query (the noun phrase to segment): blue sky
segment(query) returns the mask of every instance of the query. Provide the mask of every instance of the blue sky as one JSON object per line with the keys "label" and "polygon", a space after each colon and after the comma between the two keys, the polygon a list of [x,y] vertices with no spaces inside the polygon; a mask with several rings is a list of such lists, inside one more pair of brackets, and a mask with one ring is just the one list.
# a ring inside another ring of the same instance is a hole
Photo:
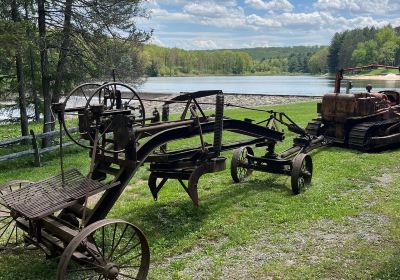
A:
{"label": "blue sky", "polygon": [[373,26],[383,26],[389,24],[400,26],[400,0],[259,0],[210,0],[200,1],[178,0],[148,0],[146,4],[151,16],[149,20],[140,20],[139,26],[146,29],[154,29],[153,43],[164,46],[188,49],[209,49],[305,45],[327,45],[335,32],[358,27]]}

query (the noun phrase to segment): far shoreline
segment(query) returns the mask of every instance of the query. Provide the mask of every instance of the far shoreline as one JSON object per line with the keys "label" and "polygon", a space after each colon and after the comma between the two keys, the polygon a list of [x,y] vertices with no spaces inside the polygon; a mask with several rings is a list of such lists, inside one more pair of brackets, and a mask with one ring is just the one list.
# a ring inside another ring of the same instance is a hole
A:
{"label": "far shoreline", "polygon": [[[264,77],[262,76],[269,77],[280,76],[293,77],[304,76],[324,78],[329,78],[334,79],[334,74],[327,73],[323,74],[299,73],[291,73],[283,72],[285,73],[263,74],[258,73],[250,74],[251,73],[243,74],[210,74],[188,75],[177,75],[167,76],[169,75],[161,76],[149,76],[145,78],[187,78],[208,77]],[[400,74],[375,75],[370,75],[367,74],[363,75],[345,75],[343,79],[362,80],[369,80],[390,81],[400,81]]]}

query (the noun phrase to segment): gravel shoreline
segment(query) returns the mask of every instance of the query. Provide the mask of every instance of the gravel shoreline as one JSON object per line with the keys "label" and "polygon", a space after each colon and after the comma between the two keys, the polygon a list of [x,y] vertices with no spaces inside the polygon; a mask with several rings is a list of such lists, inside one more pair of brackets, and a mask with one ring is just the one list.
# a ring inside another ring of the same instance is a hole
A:
{"label": "gravel shoreline", "polygon": [[[295,96],[273,95],[247,94],[240,94],[224,93],[224,104],[243,106],[246,107],[252,107],[269,106],[283,104],[288,104],[316,100],[321,100],[321,96]],[[175,96],[175,94],[155,93],[139,93],[138,94],[144,105],[147,117],[150,117],[155,108],[161,113],[162,111],[162,106],[164,102],[169,100]],[[216,97],[215,95],[196,99],[200,103],[209,103],[207,104],[200,104],[203,110],[214,110]],[[170,105],[170,113],[181,113],[185,107],[185,103],[174,103]],[[1,105],[0,108],[0,124],[10,121],[7,118],[1,115]],[[226,106],[226,108],[236,108],[233,106]]]}
{"label": "gravel shoreline", "polygon": [[[317,96],[293,96],[271,95],[245,94],[224,94],[224,100],[225,104],[229,104],[250,107],[256,107],[263,106],[295,103],[308,101],[315,100],[321,100],[321,97]],[[159,102],[150,101],[149,99],[154,99],[162,101],[166,101],[174,97],[176,95],[164,94],[139,93],[140,98],[141,97],[144,104],[147,116],[151,112],[156,108],[161,112],[161,110],[163,103]],[[215,108],[215,96],[210,96],[197,99],[199,103],[212,103],[210,104],[201,104],[202,109],[207,110],[211,110]],[[180,112],[184,109],[184,104],[175,104],[170,104],[170,112]]]}

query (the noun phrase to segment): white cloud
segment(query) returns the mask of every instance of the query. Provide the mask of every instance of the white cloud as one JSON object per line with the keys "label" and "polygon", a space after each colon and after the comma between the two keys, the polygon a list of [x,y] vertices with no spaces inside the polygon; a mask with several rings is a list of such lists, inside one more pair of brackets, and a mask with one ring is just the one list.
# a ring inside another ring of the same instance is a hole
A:
{"label": "white cloud", "polygon": [[183,12],[198,16],[209,17],[232,16],[241,16],[244,14],[243,10],[239,7],[228,7],[210,2],[203,2],[199,3],[192,3],[188,4],[183,7]]}
{"label": "white cloud", "polygon": [[[251,48],[262,47],[267,48],[265,47],[270,47],[270,46],[267,42],[263,41],[250,41],[247,43],[243,43],[241,47],[242,48]],[[245,40],[246,42],[249,40]]]}
{"label": "white cloud", "polygon": [[400,2],[392,0],[391,1],[387,0],[318,0],[314,5],[315,8],[323,10],[338,10],[345,11],[358,12],[370,14],[379,14],[394,13],[400,11]]}
{"label": "white cloud", "polygon": [[166,47],[167,45],[161,40],[156,36],[153,35],[151,39],[150,39],[148,43],[150,44],[154,44],[159,46]]}
{"label": "white cloud", "polygon": [[255,14],[250,14],[252,15],[247,16],[246,21],[249,25],[261,26],[274,27],[279,27],[283,25],[278,21],[274,19],[268,18],[264,18],[259,16]]}
{"label": "white cloud", "polygon": [[319,25],[334,24],[336,19],[338,18],[335,18],[331,15],[327,13],[323,12],[313,12],[311,13],[284,13],[280,15],[279,16],[279,20],[280,18],[282,24],[285,25],[296,25],[300,26],[309,25]]}
{"label": "white cloud", "polygon": [[193,18],[191,15],[179,12],[170,12],[164,9],[156,8],[155,9],[151,9],[151,15],[152,19],[166,21],[181,21],[192,20]]}
{"label": "white cloud", "polygon": [[[288,0],[246,0],[242,2],[231,0],[208,0],[200,1],[178,0],[149,0],[152,16],[149,22],[155,30],[156,37],[154,43],[174,47],[174,46],[187,49],[206,49],[251,47],[268,45],[273,46],[284,46],[297,44],[312,45],[329,43],[332,35],[336,32],[347,29],[360,28],[370,26],[380,27],[390,23],[394,26],[400,25],[400,16],[393,14],[386,16],[378,16],[375,11],[369,13],[358,11],[350,14],[341,10],[352,10],[372,8],[376,9],[388,0],[375,1],[369,0],[314,0],[315,4],[308,4],[308,6],[296,6],[296,10]],[[394,9],[400,0],[390,0],[389,9]],[[250,10],[245,7],[243,3],[258,10]]]}
{"label": "white cloud", "polygon": [[234,8],[219,6],[208,6],[206,1],[201,4],[189,4],[183,7],[183,12],[170,12],[166,10],[158,8],[152,9],[152,20],[157,22],[176,22],[189,23],[222,28],[237,28],[251,30],[265,30],[259,28],[266,27],[270,30],[288,27],[297,29],[311,28],[315,30],[330,28],[339,30],[372,26],[380,27],[391,23],[399,22],[399,18],[389,21],[385,19],[375,19],[370,16],[359,16],[350,18],[346,18],[342,16],[335,16],[327,11],[316,11],[308,13],[303,13],[285,12],[280,14],[266,15],[262,16],[255,14],[246,15],[241,8]]}
{"label": "white cloud", "polygon": [[218,47],[218,45],[212,40],[195,40],[194,39],[193,44],[197,49],[217,49]]}
{"label": "white cloud", "polygon": [[350,29],[368,27],[374,26],[377,27],[382,27],[390,23],[392,23],[387,20],[381,19],[382,20],[377,20],[369,16],[359,16],[361,17],[357,17],[349,19],[341,18],[341,19],[343,23],[343,29]]}
{"label": "white cloud", "polygon": [[204,1],[206,2],[191,3],[184,6],[182,10],[186,14],[192,15],[195,19],[195,22],[205,25],[208,25],[218,27],[238,27],[245,26],[245,16],[244,12],[242,8],[238,6],[226,6],[218,4],[212,2]]}
{"label": "white cloud", "polygon": [[355,17],[348,19],[344,17],[340,16],[334,16],[328,12],[317,12],[305,13],[284,13],[280,15],[275,18],[277,20],[279,19],[282,26],[287,26],[291,28],[303,29],[307,32],[306,25],[308,28],[313,27],[314,30],[319,30],[329,28],[339,31],[346,29],[361,28],[371,26],[381,27],[390,23],[386,20],[380,19],[375,19],[369,16],[361,16]]}
{"label": "white cloud", "polygon": [[289,12],[293,10],[294,6],[287,0],[273,0],[269,1],[259,0],[245,0],[245,4],[246,4],[254,8],[262,10],[275,11],[282,11]]}
{"label": "white cloud", "polygon": [[[203,1],[180,0],[179,0],[148,0],[146,1],[157,2],[161,4],[171,6],[182,7],[188,4],[195,3],[202,3]],[[212,4],[216,4],[224,6],[231,7],[237,6],[237,4],[236,0],[209,0],[205,2],[208,2]]]}

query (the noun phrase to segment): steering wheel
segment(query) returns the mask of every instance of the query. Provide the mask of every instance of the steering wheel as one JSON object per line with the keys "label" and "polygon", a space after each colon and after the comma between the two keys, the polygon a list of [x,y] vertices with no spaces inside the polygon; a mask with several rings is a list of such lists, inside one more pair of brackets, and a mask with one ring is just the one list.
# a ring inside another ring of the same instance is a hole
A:
{"label": "steering wheel", "polygon": [[[133,88],[125,84],[116,82],[112,82],[101,85],[97,83],[89,83],[83,84],[72,90],[66,97],[63,103],[61,122],[64,129],[68,137],[76,144],[85,148],[92,149],[95,147],[105,152],[118,153],[124,152],[126,148],[120,149],[115,149],[116,145],[111,145],[113,139],[109,137],[112,132],[116,133],[113,126],[118,126],[118,131],[125,130],[127,134],[128,126],[141,125],[145,125],[145,108],[140,98]],[[77,119],[79,126],[79,131],[73,130],[72,127],[76,127]],[[122,119],[118,117],[122,115],[128,116]],[[125,124],[120,122],[125,120]],[[89,140],[89,144],[85,140]]]}

